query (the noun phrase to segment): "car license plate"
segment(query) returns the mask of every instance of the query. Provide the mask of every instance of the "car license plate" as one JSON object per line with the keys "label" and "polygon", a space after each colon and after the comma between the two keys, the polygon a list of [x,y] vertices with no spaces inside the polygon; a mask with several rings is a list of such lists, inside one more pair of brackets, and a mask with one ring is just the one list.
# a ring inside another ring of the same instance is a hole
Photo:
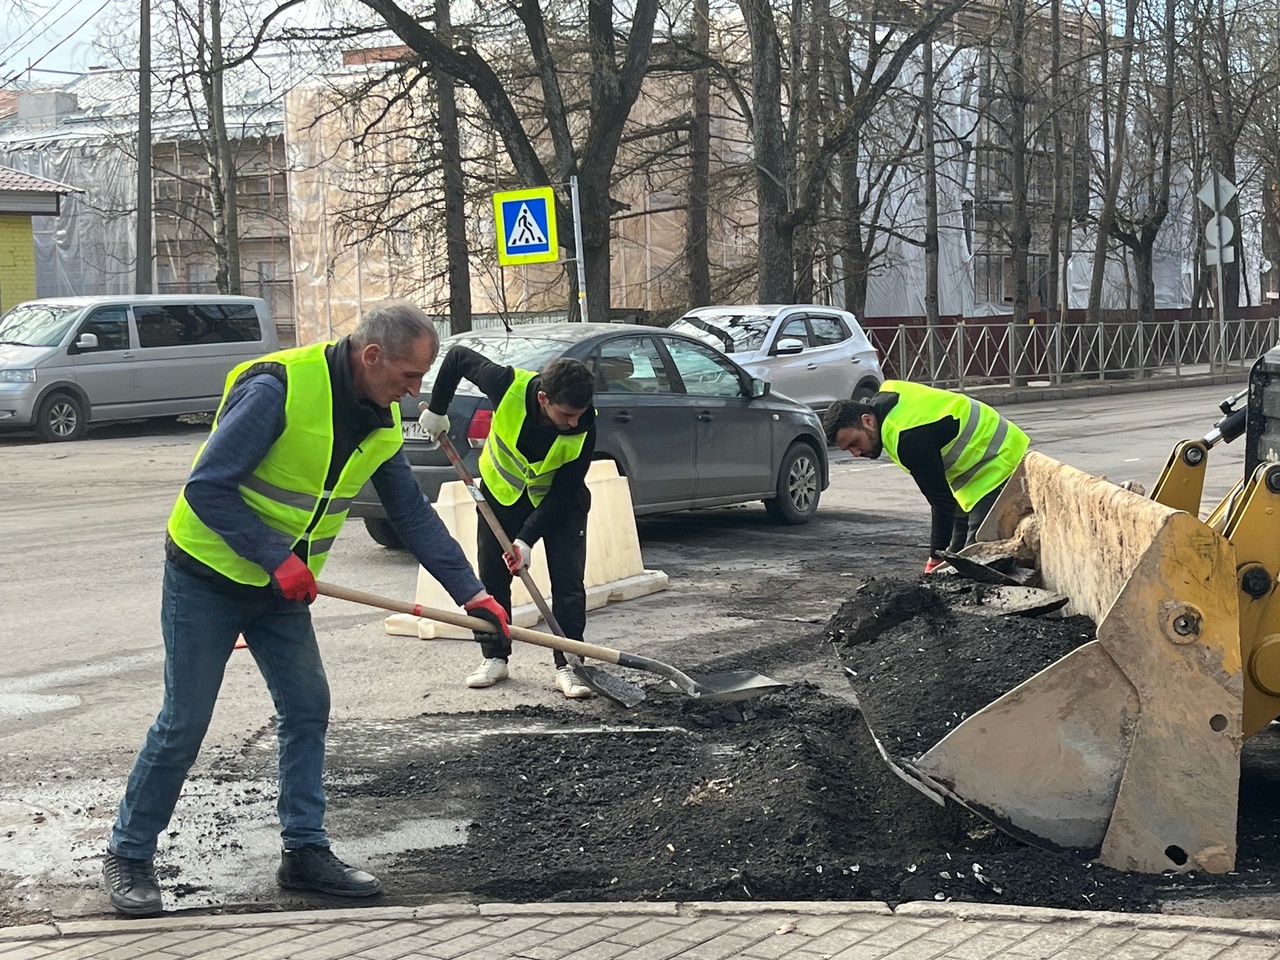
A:
{"label": "car license plate", "polygon": [[427,440],[427,435],[417,420],[409,420],[407,421],[402,421],[402,434],[404,439]]}

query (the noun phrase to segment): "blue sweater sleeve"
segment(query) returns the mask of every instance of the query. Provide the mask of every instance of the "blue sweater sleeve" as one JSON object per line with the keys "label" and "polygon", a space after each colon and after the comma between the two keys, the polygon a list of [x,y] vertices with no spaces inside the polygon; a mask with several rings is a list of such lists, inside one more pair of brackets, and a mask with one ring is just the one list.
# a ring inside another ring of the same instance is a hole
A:
{"label": "blue sweater sleeve", "polygon": [[282,534],[268,526],[246,503],[238,488],[265,457],[284,429],[285,386],[275,377],[265,373],[243,381],[232,390],[219,416],[217,428],[211,434],[185,485],[186,498],[196,516],[208,527],[223,538],[234,552],[271,573],[290,555],[290,545]]}
{"label": "blue sweater sleeve", "polygon": [[485,588],[472,570],[464,552],[419,488],[405,453],[401,451],[377,468],[371,479],[390,520],[401,540],[425,569],[436,579],[459,606]]}

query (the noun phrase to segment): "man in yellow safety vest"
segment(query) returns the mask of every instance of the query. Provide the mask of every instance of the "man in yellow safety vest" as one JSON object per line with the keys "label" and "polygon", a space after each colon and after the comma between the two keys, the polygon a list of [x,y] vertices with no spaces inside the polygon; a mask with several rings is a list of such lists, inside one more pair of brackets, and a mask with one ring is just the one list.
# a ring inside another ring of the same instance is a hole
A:
{"label": "man in yellow safety vest", "polygon": [[[492,362],[474,350],[458,345],[449,350],[437,375],[430,401],[420,415],[420,425],[430,440],[450,431],[447,411],[461,379],[466,379],[483,391],[495,408],[491,430],[480,457],[481,490],[513,546],[514,554],[504,554],[487,523],[478,524],[477,565],[482,583],[510,613],[512,577],[528,564],[532,547],[541,539],[544,543],[551,585],[553,615],[569,638],[582,640],[586,624],[586,522],[591,500],[585,481],[595,447],[594,377],[581,361],[563,358],[551,361],[538,373]],[[510,641],[494,636],[482,646],[484,661],[465,680],[470,688],[485,688],[509,678]],[[577,678],[563,653],[555,651],[555,688],[571,699],[591,697],[592,691]]]}
{"label": "man in yellow safety vest", "polygon": [[134,764],[110,839],[102,871],[114,909],[129,915],[157,914],[163,908],[153,860],[159,834],[168,826],[185,779],[208,728],[228,660],[241,634],[274,699],[277,716],[279,800],[283,853],[276,877],[281,887],[348,897],[371,897],[382,890],[377,877],[342,862],[332,853],[324,826],[325,800],[322,782],[330,693],[308,606],[317,597],[317,580],[355,494],[371,479],[400,538],[466,611],[489,622],[499,637],[508,637],[507,614],[474,575],[464,553],[423,497],[402,450],[399,398],[416,395],[438,352],[438,336],[427,314],[407,302],[386,302],[369,309],[350,337],[272,353],[231,370],[209,437],[200,449],[168,521],[161,615],[165,655],[163,704]]}
{"label": "man in yellow safety vest", "polygon": [[877,459],[882,451],[912,476],[932,508],[930,552],[924,571],[930,573],[944,562],[942,551],[957,551],[973,541],[978,528],[1028,448],[1028,436],[990,406],[961,394],[905,381],[886,380],[875,395],[866,400],[840,401],[824,413],[824,426],[828,442],[859,457]]}

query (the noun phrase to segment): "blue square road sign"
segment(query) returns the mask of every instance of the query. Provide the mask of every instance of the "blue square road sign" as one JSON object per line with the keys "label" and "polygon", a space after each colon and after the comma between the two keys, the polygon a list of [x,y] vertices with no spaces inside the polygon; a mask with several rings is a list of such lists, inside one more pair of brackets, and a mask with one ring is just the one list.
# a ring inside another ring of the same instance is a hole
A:
{"label": "blue square road sign", "polygon": [[497,193],[493,196],[499,262],[503,265],[556,261],[559,257],[552,187]]}

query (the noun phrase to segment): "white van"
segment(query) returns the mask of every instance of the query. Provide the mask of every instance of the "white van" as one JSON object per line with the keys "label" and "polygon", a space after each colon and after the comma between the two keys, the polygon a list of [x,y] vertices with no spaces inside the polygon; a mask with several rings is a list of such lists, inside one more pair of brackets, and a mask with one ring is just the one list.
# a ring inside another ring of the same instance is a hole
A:
{"label": "white van", "polygon": [[229,371],[242,362],[278,349],[277,330],[264,300],[240,296],[125,295],[113,297],[75,297],[34,300],[18,304],[0,318],[0,427],[31,428],[46,442],[82,438],[89,423],[215,411]]}

